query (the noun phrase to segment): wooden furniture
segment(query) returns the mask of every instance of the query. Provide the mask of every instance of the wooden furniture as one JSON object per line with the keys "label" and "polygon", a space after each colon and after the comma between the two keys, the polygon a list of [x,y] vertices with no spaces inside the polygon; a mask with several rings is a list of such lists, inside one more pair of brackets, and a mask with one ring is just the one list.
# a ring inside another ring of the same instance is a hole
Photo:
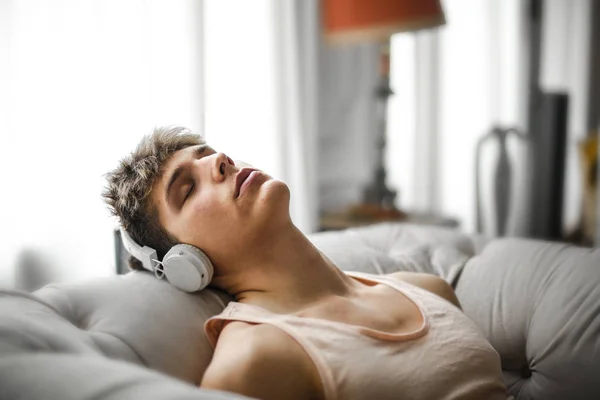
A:
{"label": "wooden furniture", "polygon": [[461,224],[455,219],[438,215],[412,212],[403,212],[393,209],[374,208],[370,205],[360,205],[344,210],[323,212],[320,217],[319,222],[319,231],[326,231],[339,230],[385,222],[403,222],[412,224],[438,226],[452,228],[458,228]]}

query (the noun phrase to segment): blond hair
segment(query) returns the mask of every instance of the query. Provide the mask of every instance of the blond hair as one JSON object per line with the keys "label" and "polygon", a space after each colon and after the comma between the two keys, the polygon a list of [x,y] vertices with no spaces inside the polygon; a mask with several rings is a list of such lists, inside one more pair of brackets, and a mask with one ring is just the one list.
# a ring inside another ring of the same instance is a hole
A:
{"label": "blond hair", "polygon": [[[155,184],[164,172],[164,166],[173,153],[181,149],[206,143],[200,135],[194,133],[181,126],[155,128],[151,134],[144,136],[134,151],[120,161],[118,167],[106,174],[108,183],[104,190],[102,195],[111,213],[118,218],[121,225],[138,244],[149,246],[157,250],[157,254],[160,260],[172,246],[176,244],[176,240],[161,226],[158,220],[158,213],[152,202],[150,194]],[[128,265],[133,269],[143,269],[141,262],[131,257]]]}

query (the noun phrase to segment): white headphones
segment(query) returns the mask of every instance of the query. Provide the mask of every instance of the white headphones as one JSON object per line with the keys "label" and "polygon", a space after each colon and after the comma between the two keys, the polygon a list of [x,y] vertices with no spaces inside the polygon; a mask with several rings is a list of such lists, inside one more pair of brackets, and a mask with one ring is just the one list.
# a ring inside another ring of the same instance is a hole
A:
{"label": "white headphones", "polygon": [[209,284],[212,279],[214,270],[212,263],[206,254],[201,250],[194,246],[186,244],[178,244],[172,247],[167,253],[162,262],[158,260],[156,249],[146,246],[142,247],[136,243],[126,231],[121,226],[120,230],[122,241],[126,249],[132,256],[141,261],[144,268],[153,272],[158,279],[162,279],[165,275],[171,284],[181,290],[187,292],[193,292],[202,290]]}

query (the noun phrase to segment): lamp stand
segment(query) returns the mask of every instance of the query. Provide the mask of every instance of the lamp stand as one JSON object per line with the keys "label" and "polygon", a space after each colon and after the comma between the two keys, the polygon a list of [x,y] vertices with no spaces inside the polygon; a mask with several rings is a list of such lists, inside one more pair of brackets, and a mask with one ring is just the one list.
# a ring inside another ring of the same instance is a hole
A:
{"label": "lamp stand", "polygon": [[394,94],[390,86],[389,72],[390,70],[390,43],[389,39],[380,44],[380,51],[379,55],[380,59],[379,67],[380,77],[379,84],[376,91],[378,130],[377,135],[377,143],[376,164],[373,178],[363,191],[363,199],[364,203],[382,208],[386,210],[395,210],[394,202],[397,194],[395,190],[388,188],[386,184],[385,155],[387,120],[387,110],[388,98]]}

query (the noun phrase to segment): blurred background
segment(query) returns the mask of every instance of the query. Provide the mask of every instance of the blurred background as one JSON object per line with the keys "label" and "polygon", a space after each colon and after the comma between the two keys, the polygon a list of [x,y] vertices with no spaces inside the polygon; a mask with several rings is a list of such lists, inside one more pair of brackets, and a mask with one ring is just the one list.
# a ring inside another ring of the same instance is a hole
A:
{"label": "blurred background", "polygon": [[250,163],[287,182],[292,191],[291,212],[293,220],[306,233],[394,221],[450,227],[486,236],[523,236],[590,245],[598,244],[597,165],[600,100],[600,0],[363,0],[0,0],[0,286],[32,290],[50,281],[64,281],[116,274],[120,250],[111,219],[100,197],[106,173],[156,126],[182,125],[204,135],[213,148]]}

